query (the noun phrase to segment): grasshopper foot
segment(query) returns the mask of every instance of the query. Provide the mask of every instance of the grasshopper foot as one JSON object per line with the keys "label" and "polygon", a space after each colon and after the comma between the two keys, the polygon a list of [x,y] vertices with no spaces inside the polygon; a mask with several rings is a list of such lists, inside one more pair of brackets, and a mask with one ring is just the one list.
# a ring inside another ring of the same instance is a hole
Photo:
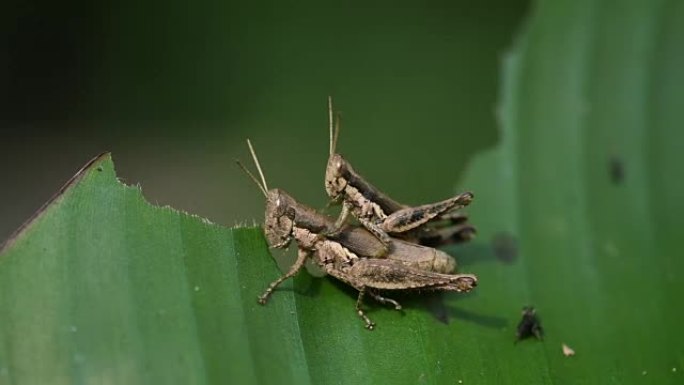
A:
{"label": "grasshopper foot", "polygon": [[265,305],[267,302],[269,297],[272,292],[273,291],[267,290],[263,295],[259,296],[257,302],[262,305]]}
{"label": "grasshopper foot", "polygon": [[375,323],[370,320],[361,309],[357,309],[357,314],[361,317],[365,324],[365,328],[369,330],[373,330],[375,326]]}

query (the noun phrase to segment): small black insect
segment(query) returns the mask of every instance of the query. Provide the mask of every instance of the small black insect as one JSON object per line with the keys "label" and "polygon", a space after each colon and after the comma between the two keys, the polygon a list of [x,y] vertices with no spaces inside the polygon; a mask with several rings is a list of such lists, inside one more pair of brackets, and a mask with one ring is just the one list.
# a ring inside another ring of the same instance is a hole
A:
{"label": "small black insect", "polygon": [[522,310],[522,318],[520,322],[517,327],[516,338],[517,336],[516,343],[521,340],[529,337],[533,336],[541,340],[543,339],[543,329],[539,318],[536,313],[536,310],[531,306],[525,306]]}

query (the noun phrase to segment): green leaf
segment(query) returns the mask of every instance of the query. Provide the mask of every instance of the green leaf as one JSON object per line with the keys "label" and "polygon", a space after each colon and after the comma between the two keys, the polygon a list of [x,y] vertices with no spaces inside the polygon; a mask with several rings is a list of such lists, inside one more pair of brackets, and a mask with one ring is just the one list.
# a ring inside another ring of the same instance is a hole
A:
{"label": "green leaf", "polygon": [[269,307],[258,306],[256,299],[266,282],[277,277],[278,271],[267,250],[261,231],[255,228],[225,229],[200,218],[165,208],[154,207],[144,201],[138,188],[124,186],[117,181],[110,156],[106,153],[89,163],[43,211],[7,244],[0,257],[0,352],[0,383],[34,384],[101,383],[129,384],[140,383],[310,383],[299,333],[293,293],[284,290]]}
{"label": "green leaf", "polygon": [[[500,147],[478,158],[461,185],[476,191],[477,204],[471,210],[473,220],[480,226],[480,239],[499,243],[512,235],[518,246],[518,260],[510,266],[500,264],[475,268],[482,282],[474,311],[497,309],[500,314],[511,314],[527,302],[537,306],[548,336],[531,351],[500,349],[489,356],[494,365],[507,368],[504,383],[679,383],[684,361],[684,338],[678,330],[684,315],[681,300],[684,282],[678,275],[684,268],[679,242],[684,214],[684,182],[680,176],[684,91],[684,57],[680,40],[684,35],[684,6],[681,2],[645,1],[615,2],[605,1],[541,2],[539,6],[514,51],[505,58],[502,103],[499,113],[503,130]],[[578,353],[569,359],[560,354],[563,341]],[[483,346],[501,346],[492,334],[480,340]]]}

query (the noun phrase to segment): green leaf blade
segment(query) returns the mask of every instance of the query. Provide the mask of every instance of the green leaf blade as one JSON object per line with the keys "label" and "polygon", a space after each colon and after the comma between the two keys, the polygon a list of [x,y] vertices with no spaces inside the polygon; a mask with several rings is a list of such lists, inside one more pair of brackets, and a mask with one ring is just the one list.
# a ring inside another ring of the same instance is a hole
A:
{"label": "green leaf blade", "polygon": [[[256,250],[249,264],[251,270],[276,278],[278,271],[268,254],[260,229],[226,229],[168,208],[156,208],[145,202],[138,188],[125,187],[117,181],[110,158],[107,154],[89,165],[77,179],[16,237],[0,258],[0,281],[4,308],[11,309],[0,315],[3,343],[0,347],[0,361],[4,375],[19,383],[213,383],[238,380],[242,383],[308,383],[307,364],[300,362],[302,350],[291,315],[293,293],[279,295],[280,304],[263,308],[256,304],[256,295],[266,286],[238,269],[237,249],[244,255]],[[264,311],[257,318],[256,310]]]}
{"label": "green leaf blade", "polygon": [[[508,303],[537,305],[548,333],[543,345],[551,382],[631,383],[641,380],[675,384],[684,346],[680,337],[673,335],[674,321],[683,315],[674,297],[684,289],[681,280],[664,279],[684,267],[670,258],[677,246],[665,243],[662,236],[681,224],[681,210],[672,206],[667,214],[659,213],[656,207],[677,202],[672,195],[680,182],[669,181],[669,186],[656,187],[652,180],[668,174],[669,165],[652,161],[668,153],[671,162],[682,160],[663,142],[653,146],[654,140],[680,141],[682,135],[671,127],[682,120],[681,109],[662,114],[662,107],[652,108],[652,89],[661,89],[667,81],[652,70],[663,64],[653,57],[669,56],[682,49],[670,45],[670,55],[663,55],[662,38],[657,30],[663,27],[663,2],[633,2],[616,16],[612,2],[576,2],[559,4],[543,2],[506,66],[502,111],[502,142],[497,152],[478,159],[462,185],[475,190],[478,200],[471,210],[481,227],[481,236],[491,240],[502,231],[512,231],[519,240],[521,271],[512,266],[508,271],[479,271],[482,282],[506,282]],[[569,359],[560,355],[560,345],[564,342],[576,349],[578,355]],[[681,89],[667,94],[666,101],[684,100]],[[668,128],[658,131],[650,121],[655,117]],[[479,205],[481,189],[487,204]],[[518,368],[514,375],[527,370]]]}

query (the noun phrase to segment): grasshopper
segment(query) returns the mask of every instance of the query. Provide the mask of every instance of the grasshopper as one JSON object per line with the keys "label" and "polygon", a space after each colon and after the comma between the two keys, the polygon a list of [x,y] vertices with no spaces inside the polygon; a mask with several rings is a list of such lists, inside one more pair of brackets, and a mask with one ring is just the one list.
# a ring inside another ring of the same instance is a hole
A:
{"label": "grasshopper", "polygon": [[413,207],[398,203],[369,183],[353,169],[349,162],[335,151],[339,134],[340,118],[334,119],[332,100],[329,96],[328,103],[330,139],[329,154],[325,178],[325,189],[334,204],[342,201],[342,210],[334,226],[332,234],[340,230],[347,221],[351,213],[359,222],[382,242],[387,253],[390,249],[390,236],[399,237],[428,246],[436,246],[452,241],[468,240],[474,235],[475,229],[467,223],[467,216],[454,212],[468,205],[474,197],[470,191],[439,202]]}
{"label": "grasshopper", "polygon": [[447,274],[455,269],[455,261],[448,255],[438,250],[391,238],[392,251],[381,258],[375,258],[384,253],[384,244],[362,227],[345,227],[332,236],[326,236],[335,224],[333,220],[300,203],[280,189],[268,189],[261,167],[252,146],[248,140],[249,149],[262,181],[260,181],[238,161],[240,166],[261,190],[266,199],[264,232],[269,246],[276,248],[286,248],[294,239],[298,245],[298,257],[287,273],[271,283],[258,300],[261,305],[265,304],[274,291],[283,281],[296,275],[310,258],[328,274],[353,287],[359,292],[355,307],[357,314],[364,322],[367,329],[372,330],[375,325],[365,314],[362,308],[364,296],[369,296],[382,304],[389,304],[401,311],[401,305],[395,300],[381,296],[378,291],[421,289],[463,292],[469,291],[477,285],[477,276],[470,274]]}

